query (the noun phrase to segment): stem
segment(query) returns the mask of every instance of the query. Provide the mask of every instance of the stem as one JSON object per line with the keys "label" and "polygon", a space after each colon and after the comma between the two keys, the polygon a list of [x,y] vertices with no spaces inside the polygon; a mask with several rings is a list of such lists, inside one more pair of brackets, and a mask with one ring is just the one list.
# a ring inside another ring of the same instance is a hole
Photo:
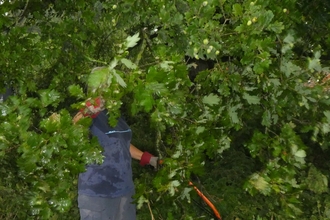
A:
{"label": "stem", "polygon": [[27,0],[25,5],[24,8],[21,13],[18,17],[17,22],[16,20],[16,25],[20,23],[23,19],[23,16],[26,11],[27,7],[29,3],[29,0]]}
{"label": "stem", "polygon": [[160,129],[157,129],[156,142],[156,148],[158,155],[159,158],[162,158],[162,155],[160,149],[161,134],[161,133]]}
{"label": "stem", "polygon": [[149,200],[147,201],[149,202],[147,202],[150,213],[151,217],[151,220],[155,220],[154,216],[152,212]]}
{"label": "stem", "polygon": [[85,55],[85,59],[86,58],[90,61],[98,63],[101,63],[107,65],[109,64],[103,61],[97,60],[89,57]]}

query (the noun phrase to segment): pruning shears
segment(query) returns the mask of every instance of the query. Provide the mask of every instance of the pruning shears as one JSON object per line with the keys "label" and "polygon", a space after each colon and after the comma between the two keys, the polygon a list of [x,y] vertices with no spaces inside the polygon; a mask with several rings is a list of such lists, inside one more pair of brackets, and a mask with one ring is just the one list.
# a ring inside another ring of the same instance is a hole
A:
{"label": "pruning shears", "polygon": [[[192,181],[188,181],[188,185],[192,187],[193,187],[193,188],[197,193],[199,197],[203,200],[212,211],[214,216],[217,220],[222,220],[222,218],[219,211],[217,209],[214,205],[201,191],[201,190],[198,189],[197,186],[194,185]],[[158,164],[161,165],[163,165],[164,161],[162,160],[158,160]]]}
{"label": "pruning shears", "polygon": [[197,193],[199,196],[207,205],[212,211],[214,215],[217,219],[218,220],[222,220],[221,216],[219,212],[213,204],[199,189],[190,181],[189,180],[188,184],[193,187],[193,188]]}

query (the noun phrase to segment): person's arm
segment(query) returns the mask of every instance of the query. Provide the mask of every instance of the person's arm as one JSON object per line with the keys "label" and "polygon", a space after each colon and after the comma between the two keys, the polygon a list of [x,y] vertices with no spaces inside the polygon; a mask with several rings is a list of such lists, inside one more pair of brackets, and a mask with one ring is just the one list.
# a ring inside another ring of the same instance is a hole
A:
{"label": "person's arm", "polygon": [[141,160],[143,153],[143,152],[134,146],[135,145],[130,144],[130,153],[132,158],[137,160]]}
{"label": "person's arm", "polygon": [[73,121],[74,124],[78,122],[80,119],[84,117],[82,113],[83,112],[79,112],[74,116]]}
{"label": "person's arm", "polygon": [[153,155],[148,152],[147,151],[143,152],[134,146],[135,145],[130,144],[130,153],[132,158],[135,159],[139,160],[141,166],[145,166],[145,165],[149,164],[155,168],[157,168],[158,157],[153,156]]}

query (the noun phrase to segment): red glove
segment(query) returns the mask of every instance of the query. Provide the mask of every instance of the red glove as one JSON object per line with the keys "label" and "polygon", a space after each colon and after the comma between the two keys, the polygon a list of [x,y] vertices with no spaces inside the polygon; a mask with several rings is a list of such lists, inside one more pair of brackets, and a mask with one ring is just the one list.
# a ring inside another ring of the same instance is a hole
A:
{"label": "red glove", "polygon": [[157,168],[157,165],[158,157],[153,156],[153,155],[148,152],[144,152],[141,158],[140,163],[141,166],[145,166],[145,165],[149,164],[155,168]]}
{"label": "red glove", "polygon": [[80,110],[84,116],[88,116],[94,118],[96,118],[99,113],[103,110],[104,110],[104,100],[100,97],[98,97],[93,100],[93,101],[90,99],[86,101],[86,108],[84,108]]}

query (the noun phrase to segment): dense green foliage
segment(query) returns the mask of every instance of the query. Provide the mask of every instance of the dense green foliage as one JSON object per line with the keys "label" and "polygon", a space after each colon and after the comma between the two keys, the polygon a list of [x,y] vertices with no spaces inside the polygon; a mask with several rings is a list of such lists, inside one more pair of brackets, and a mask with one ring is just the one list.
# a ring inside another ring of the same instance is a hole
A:
{"label": "dense green foliage", "polygon": [[263,1],[213,0],[142,1],[138,0],[112,1],[108,0],[70,1],[0,1],[0,43],[1,47],[0,72],[0,88],[12,87],[15,94],[0,105],[0,196],[0,219],[78,219],[76,200],[77,175],[84,170],[85,163],[102,162],[101,150],[95,139],[89,140],[88,128],[91,119],[85,119],[74,125],[71,120],[85,99],[101,95],[107,100],[106,106],[111,112],[111,124],[120,113],[125,114],[134,132],[133,143],[143,150],[148,150],[164,159],[164,166],[156,172],[134,164],[134,179],[137,190],[138,219],[211,219],[210,215],[195,208],[198,198],[187,182],[193,179],[220,211],[224,219],[330,219],[330,205],[328,185],[330,162],[329,158],[330,106],[327,82],[318,81],[328,73],[330,40],[328,33],[330,26],[330,6],[327,1],[267,0]]}

